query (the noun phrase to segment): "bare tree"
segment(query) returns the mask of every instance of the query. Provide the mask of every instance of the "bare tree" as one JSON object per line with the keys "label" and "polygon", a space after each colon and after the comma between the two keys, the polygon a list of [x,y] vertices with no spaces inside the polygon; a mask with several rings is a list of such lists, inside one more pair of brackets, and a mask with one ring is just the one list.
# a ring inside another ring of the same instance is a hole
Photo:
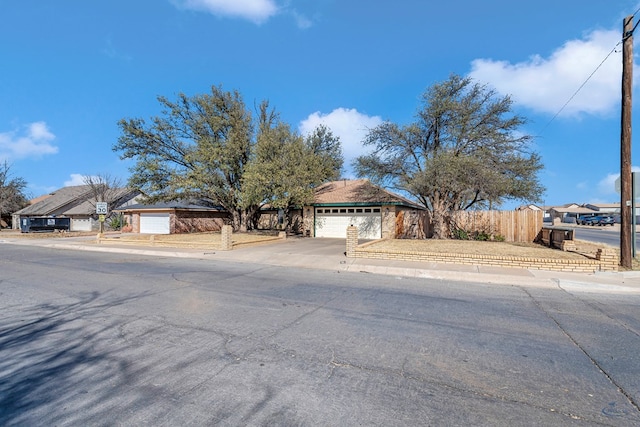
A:
{"label": "bare tree", "polygon": [[[123,197],[129,194],[131,190],[127,189],[119,178],[114,177],[107,173],[94,175],[87,175],[83,176],[83,181],[85,185],[89,186],[92,194],[92,198],[90,202],[95,208],[97,203],[102,202],[107,202],[108,217],[112,216],[113,209],[119,205]],[[100,224],[100,231],[104,232],[103,221]]]}
{"label": "bare tree", "polygon": [[106,202],[108,203],[116,199],[121,189],[124,187],[121,179],[114,177],[107,173],[103,174],[93,175],[87,175],[83,176],[83,183],[91,188],[95,202]]}
{"label": "bare tree", "polygon": [[26,187],[26,182],[23,178],[17,177],[12,177],[11,172],[11,167],[6,160],[0,165],[0,223],[2,223],[4,217],[8,217],[14,212],[23,208],[28,204],[27,198],[24,192]]}

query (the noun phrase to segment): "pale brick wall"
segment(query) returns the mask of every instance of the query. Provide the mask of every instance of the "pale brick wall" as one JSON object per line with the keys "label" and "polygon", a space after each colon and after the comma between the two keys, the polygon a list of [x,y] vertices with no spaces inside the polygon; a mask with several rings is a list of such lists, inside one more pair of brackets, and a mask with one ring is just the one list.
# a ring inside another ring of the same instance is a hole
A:
{"label": "pale brick wall", "polygon": [[357,257],[356,252],[358,245],[358,228],[354,226],[347,227],[346,249],[347,253],[347,257]]}
{"label": "pale brick wall", "polygon": [[604,248],[600,249],[599,248],[595,258],[600,262],[601,267],[601,271],[618,271],[619,261],[619,257],[617,253],[614,249]]}
{"label": "pale brick wall", "polygon": [[603,255],[602,260],[575,260],[545,259],[521,257],[513,257],[482,255],[434,253],[423,252],[403,251],[388,252],[366,247],[365,244],[347,252],[347,257],[360,258],[392,260],[415,261],[469,265],[482,265],[512,268],[521,268],[556,271],[575,272],[618,271],[617,255]]}
{"label": "pale brick wall", "polygon": [[358,245],[358,234],[357,227],[347,227],[347,238],[346,243],[347,257],[358,258],[428,262],[470,265],[482,265],[512,268],[521,268],[556,271],[589,273],[597,271],[618,271],[619,259],[616,251],[608,248],[598,250],[595,260],[589,259],[545,259],[524,257],[444,253],[437,253],[410,251],[387,251],[371,247],[377,242],[369,242],[368,244]]}
{"label": "pale brick wall", "polygon": [[222,225],[221,236],[221,250],[232,250],[233,245],[232,242],[232,226],[230,225],[224,225],[223,227]]}

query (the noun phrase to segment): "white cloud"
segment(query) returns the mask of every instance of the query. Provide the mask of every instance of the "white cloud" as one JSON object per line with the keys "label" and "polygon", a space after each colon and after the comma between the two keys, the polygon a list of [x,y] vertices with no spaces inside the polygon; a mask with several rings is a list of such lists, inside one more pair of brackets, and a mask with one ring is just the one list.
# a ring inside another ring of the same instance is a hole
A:
{"label": "white cloud", "polygon": [[50,154],[54,154],[58,152],[58,147],[50,143],[55,139],[55,135],[49,130],[45,122],[33,122],[23,129],[0,133],[0,159],[6,160],[11,159],[38,158]]}
{"label": "white cloud", "polygon": [[481,83],[488,83],[502,94],[511,95],[514,101],[539,112],[556,114],[596,69],[601,66],[559,115],[573,116],[583,113],[596,115],[611,114],[620,105],[620,91],[622,66],[621,61],[621,45],[602,63],[605,58],[621,40],[621,31],[608,31],[598,30],[587,34],[584,38],[568,41],[546,58],[537,55],[533,56],[527,61],[513,64],[506,61],[498,61],[490,59],[477,59],[472,62],[472,70],[468,75]]}
{"label": "white cloud", "polygon": [[[610,173],[598,182],[597,186],[597,190],[598,194],[604,196],[617,194],[615,183],[618,178],[620,177],[620,173]],[[632,168],[632,172],[640,173],[640,167],[634,166]]]}
{"label": "white cloud", "polygon": [[297,27],[304,30],[309,28],[313,26],[313,21],[302,14],[294,10],[293,9],[290,13],[293,17],[296,23]]}
{"label": "white cloud", "polygon": [[604,195],[616,194],[615,187],[615,182],[620,176],[619,172],[616,174],[609,174],[599,181],[597,185],[597,190],[599,194]]}
{"label": "white cloud", "polygon": [[237,17],[249,20],[257,24],[261,24],[273,16],[278,13],[278,8],[274,0],[173,0],[173,3],[182,8],[200,11],[205,11],[217,16],[226,16]]}
{"label": "white cloud", "polygon": [[70,179],[64,182],[64,187],[71,186],[85,185],[85,175],[79,174],[70,174]]}
{"label": "white cloud", "polygon": [[362,145],[362,141],[369,130],[381,124],[384,121],[378,116],[368,116],[359,112],[355,109],[338,108],[327,114],[316,112],[311,114],[299,123],[299,131],[304,135],[310,134],[318,125],[322,124],[328,127],[334,135],[339,137],[341,141],[347,172],[350,170],[351,161],[364,153],[364,149]]}

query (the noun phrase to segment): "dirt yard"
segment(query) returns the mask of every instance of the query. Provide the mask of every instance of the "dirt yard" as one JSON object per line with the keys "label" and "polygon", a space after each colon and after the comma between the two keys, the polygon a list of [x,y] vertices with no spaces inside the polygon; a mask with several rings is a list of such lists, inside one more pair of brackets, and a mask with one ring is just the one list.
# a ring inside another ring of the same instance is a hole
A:
{"label": "dirt yard", "polygon": [[515,256],[541,258],[574,259],[581,259],[585,256],[594,257],[599,246],[589,242],[576,241],[578,252],[565,252],[533,243],[515,243],[499,242],[426,239],[428,240],[385,240],[375,244],[375,246],[389,250],[398,250],[424,252],[447,253],[481,254],[501,256]]}

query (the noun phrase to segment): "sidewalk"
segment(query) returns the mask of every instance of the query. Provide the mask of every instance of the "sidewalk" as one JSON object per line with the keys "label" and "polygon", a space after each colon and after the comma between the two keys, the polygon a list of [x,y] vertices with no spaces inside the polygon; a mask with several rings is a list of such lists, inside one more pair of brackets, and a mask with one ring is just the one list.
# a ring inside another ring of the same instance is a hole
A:
{"label": "sidewalk", "polygon": [[229,251],[122,245],[112,242],[97,244],[93,238],[43,239],[10,239],[0,239],[0,244],[34,245],[53,248],[143,255],[149,256],[189,258],[232,262],[253,263],[287,267],[322,269],[340,272],[354,272],[389,275],[393,276],[469,282],[489,284],[519,285],[560,288],[568,291],[622,293],[640,293],[640,271],[609,273],[570,273],[550,271],[470,265],[350,258],[345,257],[345,239],[323,239],[293,238],[266,244],[242,247]]}

